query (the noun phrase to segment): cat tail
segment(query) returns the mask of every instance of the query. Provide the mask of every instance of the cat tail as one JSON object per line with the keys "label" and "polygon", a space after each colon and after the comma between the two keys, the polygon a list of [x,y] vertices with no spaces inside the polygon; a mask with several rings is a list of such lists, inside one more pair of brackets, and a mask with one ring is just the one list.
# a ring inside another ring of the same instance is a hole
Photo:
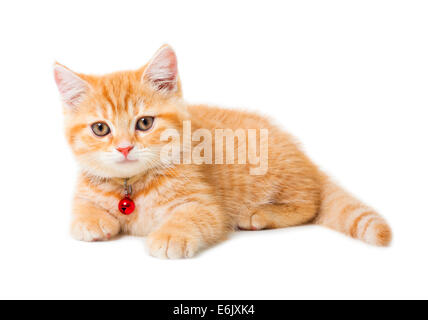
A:
{"label": "cat tail", "polygon": [[352,237],[363,241],[372,245],[383,246],[387,246],[391,243],[392,234],[391,230],[387,223],[377,212],[354,197],[334,182],[326,175],[322,174],[321,178],[322,180],[321,203],[319,214],[315,220],[315,223],[319,224],[343,233]]}

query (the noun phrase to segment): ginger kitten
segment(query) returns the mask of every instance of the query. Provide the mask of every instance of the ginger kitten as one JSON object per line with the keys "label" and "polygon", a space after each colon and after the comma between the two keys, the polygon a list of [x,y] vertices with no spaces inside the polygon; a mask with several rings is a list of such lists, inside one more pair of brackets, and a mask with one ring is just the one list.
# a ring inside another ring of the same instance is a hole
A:
{"label": "ginger kitten", "polygon": [[[66,136],[81,169],[74,199],[71,233],[75,239],[87,241],[108,240],[120,233],[147,236],[148,253],[159,258],[181,258],[192,257],[202,249],[223,240],[235,229],[255,230],[293,226],[311,222],[326,226],[374,245],[387,246],[391,238],[390,228],[380,215],[335,184],[306,157],[289,135],[256,114],[197,105],[187,105],[182,98],[181,84],[178,75],[176,55],[170,46],[162,46],[146,66],[138,70],[118,72],[102,76],[93,76],[75,73],[60,64],[54,65],[54,74],[64,107]],[[179,132],[180,150],[169,148],[173,140],[172,132]],[[192,139],[185,141],[185,135],[193,134]],[[218,129],[225,129],[218,137]]]}

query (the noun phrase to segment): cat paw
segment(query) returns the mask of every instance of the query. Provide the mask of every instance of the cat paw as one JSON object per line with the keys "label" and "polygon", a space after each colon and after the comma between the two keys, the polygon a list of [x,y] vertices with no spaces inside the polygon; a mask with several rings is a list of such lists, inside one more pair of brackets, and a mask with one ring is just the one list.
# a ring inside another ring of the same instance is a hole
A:
{"label": "cat paw", "polygon": [[74,239],[81,241],[86,241],[90,242],[97,241],[103,241],[108,240],[119,233],[120,229],[120,223],[112,217],[103,217],[101,218],[75,218],[72,223],[71,230],[71,234]]}
{"label": "cat paw", "polygon": [[243,217],[239,219],[238,224],[239,229],[246,230],[251,230],[255,231],[258,230],[266,229],[268,225],[268,222],[264,216],[260,213],[255,212],[257,213],[255,213],[248,217]]}
{"label": "cat paw", "polygon": [[190,258],[194,256],[200,248],[200,241],[197,239],[184,234],[182,232],[178,231],[158,230],[149,235],[147,239],[147,244],[148,250],[150,255],[157,258],[170,259],[175,259]]}

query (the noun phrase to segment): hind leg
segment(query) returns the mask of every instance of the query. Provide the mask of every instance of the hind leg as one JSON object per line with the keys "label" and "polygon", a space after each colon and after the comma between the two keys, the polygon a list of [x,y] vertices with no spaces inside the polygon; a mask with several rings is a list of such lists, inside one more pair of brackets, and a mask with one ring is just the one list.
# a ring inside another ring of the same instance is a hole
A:
{"label": "hind leg", "polygon": [[238,218],[238,228],[246,230],[256,230],[276,228],[281,228],[303,224],[312,220],[316,215],[317,210],[315,206],[299,206],[287,204],[266,204],[260,206],[248,216],[249,215]]}

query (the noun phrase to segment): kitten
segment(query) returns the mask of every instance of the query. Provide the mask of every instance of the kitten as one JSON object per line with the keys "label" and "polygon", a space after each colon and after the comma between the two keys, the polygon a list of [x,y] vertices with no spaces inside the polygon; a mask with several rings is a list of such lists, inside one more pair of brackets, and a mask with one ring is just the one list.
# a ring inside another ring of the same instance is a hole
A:
{"label": "kitten", "polygon": [[[147,244],[150,255],[162,258],[190,258],[203,249],[225,239],[230,232],[236,229],[255,230],[293,226],[312,222],[326,226],[374,245],[387,246],[391,239],[391,231],[385,220],[372,209],[359,201],[333,182],[306,157],[290,136],[264,118],[252,113],[197,105],[189,105],[184,102],[178,73],[176,56],[171,47],[164,45],[147,64],[139,70],[119,72],[101,76],[93,76],[75,73],[58,63],[54,65],[54,75],[64,106],[66,137],[81,168],[74,200],[71,234],[75,239],[87,241],[107,240],[121,233],[148,237]],[[219,165],[229,150],[234,155],[244,150],[248,143],[248,152],[252,151],[250,135],[237,141],[234,137],[224,146],[216,147],[217,139],[209,139],[209,134],[216,135],[216,129],[230,129],[234,132],[250,129],[256,132],[252,139],[260,142],[259,155],[253,154],[260,163],[265,160],[264,171],[250,173],[256,168],[255,162],[228,162]],[[165,157],[164,151],[172,139],[164,139],[165,132],[178,132],[184,137],[186,121],[191,124],[191,131],[203,133],[205,149],[193,149],[194,159],[203,154],[201,162],[187,158],[201,136],[195,138],[181,148],[175,157]],[[262,157],[262,148],[267,146],[266,157]],[[269,134],[262,137],[263,129]],[[125,196],[127,201],[118,204]]]}

